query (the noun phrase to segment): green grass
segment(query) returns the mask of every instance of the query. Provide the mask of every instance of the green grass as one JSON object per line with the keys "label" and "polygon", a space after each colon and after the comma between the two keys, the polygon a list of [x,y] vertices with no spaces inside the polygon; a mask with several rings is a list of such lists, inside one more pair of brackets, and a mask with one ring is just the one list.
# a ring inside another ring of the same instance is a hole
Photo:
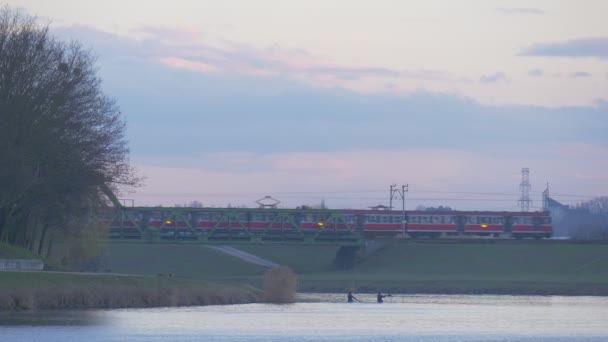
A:
{"label": "green grass", "polygon": [[173,287],[186,284],[206,285],[208,283],[201,281],[193,281],[154,276],[128,276],[106,275],[102,274],[94,275],[75,273],[47,272],[0,272],[0,288],[41,288],[71,286],[87,287],[98,286],[117,286],[119,285],[139,287]]}
{"label": "green grass", "polygon": [[[451,244],[410,243],[390,245],[378,251],[347,272],[333,271],[332,262],[338,247],[324,246],[263,245],[259,246],[234,246],[240,249],[289,267],[300,275],[310,275],[321,274],[326,277],[363,277],[367,279],[405,279],[456,280],[461,279],[520,280],[576,281],[581,279],[599,282],[608,282],[608,244]],[[264,271],[263,267],[250,264],[215,250],[198,245],[164,245],[114,244],[107,247],[105,255],[113,272],[149,274],[168,273],[196,278],[257,275]]]}
{"label": "green grass", "polygon": [[22,248],[13,246],[0,241],[0,259],[42,259],[42,258],[27,250]]}
{"label": "green grass", "polygon": [[324,271],[330,271],[332,268],[332,263],[338,249],[336,246],[318,246],[310,245],[304,246],[282,245],[244,245],[235,247],[242,250],[283,265],[289,266],[295,272],[299,274]]}
{"label": "green grass", "polygon": [[543,281],[577,281],[581,280],[608,283],[608,245],[604,244],[591,245],[573,244],[550,245],[546,244],[459,244],[451,245],[429,244],[407,244],[392,246],[384,249],[355,268],[357,273],[391,278],[448,279],[473,279]]}
{"label": "green grass", "polygon": [[64,270],[64,268],[58,263],[54,261],[40,256],[26,249],[10,245],[0,241],[0,259],[37,259],[42,261],[45,265],[45,270]]}
{"label": "green grass", "polygon": [[608,294],[608,244],[558,244],[554,245],[538,244],[420,244],[408,243],[389,246],[379,251],[351,270],[346,271],[299,274],[301,289],[311,290],[328,289],[339,291],[354,289],[376,291],[450,293],[529,293],[548,294],[552,293],[567,294]]}
{"label": "green grass", "polygon": [[[291,268],[297,273],[301,290],[314,291],[343,291],[348,288],[374,290],[379,289],[391,289],[409,292],[470,293],[525,293],[608,294],[608,244],[579,244],[571,243],[549,244],[523,243],[498,244],[466,243],[454,244],[412,243],[390,245],[378,251],[348,271],[333,270],[332,263],[338,248],[329,246],[251,245],[235,247]],[[112,254],[112,270],[117,272],[154,274],[167,273],[198,279],[233,280],[259,285],[265,269],[202,246],[138,245],[119,246],[113,245],[108,247],[106,255]]]}
{"label": "green grass", "polygon": [[110,244],[105,247],[104,257],[107,261],[109,269],[115,273],[128,273],[154,275],[159,274],[172,274],[177,277],[200,279],[214,279],[223,278],[227,279],[237,276],[251,276],[262,275],[267,268],[251,264],[202,245],[190,244],[175,245],[161,244],[146,245],[142,244]]}

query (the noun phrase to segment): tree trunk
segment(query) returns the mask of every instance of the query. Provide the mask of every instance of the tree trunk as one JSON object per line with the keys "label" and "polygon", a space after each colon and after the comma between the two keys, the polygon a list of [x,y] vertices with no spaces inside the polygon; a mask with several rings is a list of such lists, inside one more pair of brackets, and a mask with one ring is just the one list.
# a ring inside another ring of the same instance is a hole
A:
{"label": "tree trunk", "polygon": [[40,255],[42,255],[42,253],[46,236],[49,226],[49,224],[44,224],[43,227],[42,234],[39,242],[37,254]]}

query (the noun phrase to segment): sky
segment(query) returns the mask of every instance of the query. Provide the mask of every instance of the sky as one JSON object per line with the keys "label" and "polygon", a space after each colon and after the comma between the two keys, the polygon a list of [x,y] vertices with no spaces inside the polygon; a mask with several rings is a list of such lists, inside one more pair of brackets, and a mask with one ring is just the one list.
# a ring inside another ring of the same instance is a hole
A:
{"label": "sky", "polygon": [[548,185],[553,198],[569,205],[608,194],[608,23],[608,2],[603,0],[572,1],[424,0],[419,1],[393,0],[235,0],[213,1],[189,0],[104,0],[8,0],[7,5],[37,16],[42,24],[50,24],[52,34],[64,40],[78,40],[98,57],[98,71],[105,93],[115,99],[126,119],[131,162],[145,178],[143,187],[125,190],[118,196],[138,205],[183,205],[195,200],[206,206],[256,206],[256,200],[270,195],[280,201],[281,208],[324,203],[331,208],[360,208],[389,203],[389,185],[408,185],[405,208],[443,205],[462,210],[518,210],[522,169],[528,167],[533,210],[542,208],[541,193]]}

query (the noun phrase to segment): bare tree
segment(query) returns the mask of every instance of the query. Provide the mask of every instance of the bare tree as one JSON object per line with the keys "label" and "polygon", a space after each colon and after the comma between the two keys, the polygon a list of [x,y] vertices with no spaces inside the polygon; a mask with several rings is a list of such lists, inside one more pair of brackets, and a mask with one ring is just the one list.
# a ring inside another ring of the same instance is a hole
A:
{"label": "bare tree", "polygon": [[116,102],[102,92],[96,72],[94,55],[77,42],[63,43],[50,35],[48,27],[39,25],[36,18],[6,6],[0,9],[0,164],[0,239],[41,252],[45,242],[53,236],[76,234],[105,203],[101,188],[115,189],[124,185],[135,185],[139,182],[128,162],[128,148],[124,137],[125,123]]}

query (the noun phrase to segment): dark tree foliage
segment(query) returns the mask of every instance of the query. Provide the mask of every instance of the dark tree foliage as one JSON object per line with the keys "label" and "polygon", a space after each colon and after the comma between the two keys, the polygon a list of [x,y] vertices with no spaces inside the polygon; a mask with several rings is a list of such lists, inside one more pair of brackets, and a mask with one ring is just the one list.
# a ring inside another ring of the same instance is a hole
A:
{"label": "dark tree foliage", "polygon": [[128,149],[124,135],[125,123],[115,102],[103,94],[95,67],[95,58],[77,42],[63,43],[50,35],[48,27],[39,25],[36,19],[22,12],[5,7],[0,9],[0,240],[27,247],[40,253],[54,236],[64,237],[81,232],[97,210],[105,205],[105,198],[101,192],[103,188],[115,189],[122,185],[135,185],[138,181],[128,163]]}

